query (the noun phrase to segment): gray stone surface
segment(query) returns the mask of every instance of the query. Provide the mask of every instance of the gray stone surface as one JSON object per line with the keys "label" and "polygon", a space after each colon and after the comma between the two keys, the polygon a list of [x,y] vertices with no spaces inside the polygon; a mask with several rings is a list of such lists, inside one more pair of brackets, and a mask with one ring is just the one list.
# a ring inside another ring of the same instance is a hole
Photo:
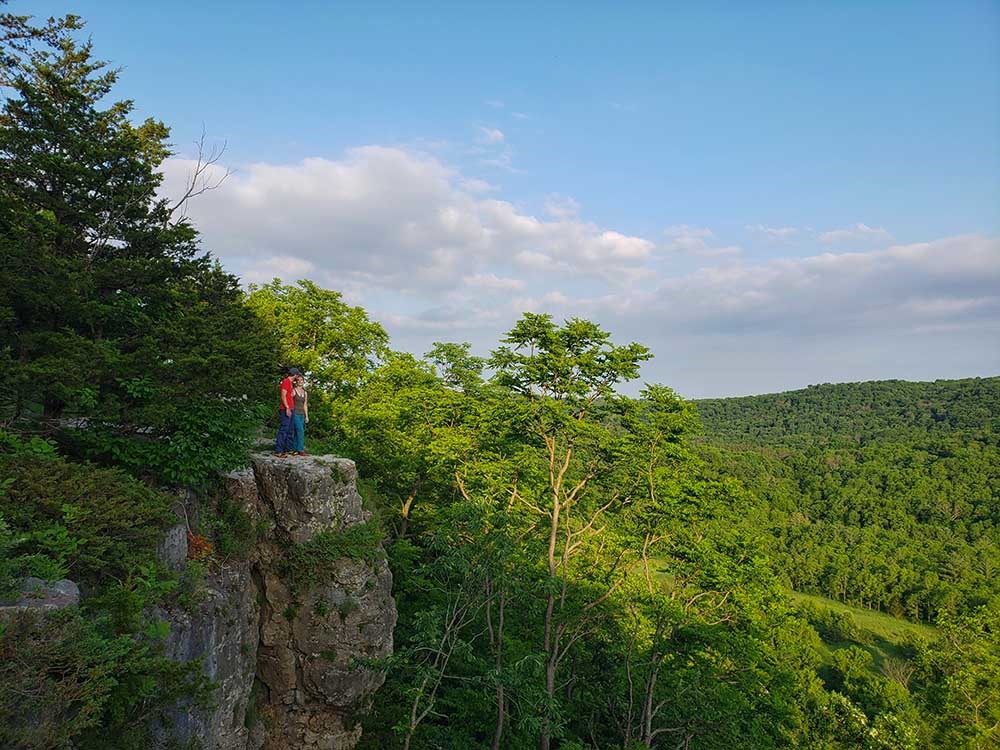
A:
{"label": "gray stone surface", "polygon": [[264,750],[284,748],[351,750],[360,738],[360,727],[348,726],[346,717],[364,705],[385,680],[381,672],[352,666],[354,659],[387,657],[392,653],[396,609],[391,594],[392,576],[384,559],[374,564],[345,558],[336,562],[328,575],[303,591],[291,592],[281,573],[287,543],[303,543],[319,532],[330,528],[338,530],[367,521],[356,486],[356,468],[351,461],[330,456],[283,458],[256,455],[253,460],[262,517],[273,522],[273,533],[259,548],[259,584],[262,602],[257,677],[265,688],[258,710],[271,727],[262,738]]}
{"label": "gray stone surface", "polygon": [[[353,659],[386,657],[392,653],[396,609],[391,594],[392,578],[386,561],[371,563],[343,558],[322,579],[293,594],[283,576],[287,548],[327,529],[340,530],[369,520],[356,487],[356,468],[350,460],[327,456],[277,458],[255,453],[249,468],[224,475],[225,492],[265,531],[249,560],[226,565],[208,578],[206,596],[193,611],[161,612],[172,626],[167,644],[170,657],[180,660],[202,659],[208,676],[219,685],[215,709],[205,712],[192,709],[174,715],[172,736],[183,741],[195,739],[207,750],[283,750],[295,748],[314,750],[353,750],[362,729],[348,722],[348,716],[365,707],[385,679],[380,672],[353,666]],[[246,722],[248,709],[261,720]],[[255,678],[261,689],[250,693]]]}
{"label": "gray stone surface", "polygon": [[158,557],[170,570],[177,571],[182,570],[187,561],[188,548],[187,527],[185,523],[181,522],[169,528],[158,546],[157,553]]}
{"label": "gray stone surface", "polygon": [[50,584],[40,578],[28,577],[21,581],[19,587],[19,597],[10,601],[0,601],[0,615],[27,610],[35,610],[46,611],[62,609],[79,604],[80,596],[79,588],[76,583],[68,579],[63,579]]}
{"label": "gray stone surface", "polygon": [[277,533],[297,543],[305,541],[319,531],[330,528],[341,529],[367,520],[356,486],[356,469],[353,461],[331,456],[292,456],[281,458],[266,454],[255,454],[251,460],[258,490],[261,515],[274,522]]}
{"label": "gray stone surface", "polygon": [[233,471],[223,475],[223,482],[227,496],[239,506],[241,510],[249,516],[254,523],[260,521],[259,496],[256,477],[252,466],[242,469]]}
{"label": "gray stone surface", "polygon": [[249,561],[224,565],[207,577],[203,594],[195,608],[158,611],[159,616],[170,624],[170,632],[166,641],[166,654],[177,661],[202,660],[205,675],[218,686],[214,696],[214,708],[209,710],[185,709],[174,712],[170,719],[172,737],[183,741],[196,740],[207,750],[245,750],[248,746],[249,731],[244,723],[256,667],[258,636],[257,629],[258,613]]}

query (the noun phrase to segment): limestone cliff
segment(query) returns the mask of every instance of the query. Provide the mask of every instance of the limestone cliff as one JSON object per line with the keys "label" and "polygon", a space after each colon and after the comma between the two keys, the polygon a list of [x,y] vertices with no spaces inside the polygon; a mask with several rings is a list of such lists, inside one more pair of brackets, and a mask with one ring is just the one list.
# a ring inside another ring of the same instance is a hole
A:
{"label": "limestone cliff", "polygon": [[[196,738],[206,750],[352,750],[362,731],[350,719],[365,707],[385,676],[357,662],[391,655],[396,612],[391,593],[392,577],[383,555],[336,559],[309,581],[289,580],[289,551],[323,533],[335,535],[370,520],[356,488],[356,471],[352,461],[330,456],[280,458],[255,454],[250,467],[225,477],[227,493],[264,532],[249,560],[226,563],[208,577],[208,591],[195,610],[162,613],[172,625],[167,647],[174,659],[203,659],[206,673],[218,686],[214,708],[179,711],[166,735],[184,741]],[[168,564],[183,556],[183,540],[173,533],[161,553]]]}

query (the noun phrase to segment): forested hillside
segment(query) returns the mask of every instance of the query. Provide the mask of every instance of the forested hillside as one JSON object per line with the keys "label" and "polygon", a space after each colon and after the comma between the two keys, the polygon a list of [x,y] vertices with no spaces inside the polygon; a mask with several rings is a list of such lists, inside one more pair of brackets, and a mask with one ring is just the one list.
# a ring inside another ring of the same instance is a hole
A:
{"label": "forested hillside", "polygon": [[771,552],[790,588],[930,622],[943,612],[964,611],[1000,593],[996,572],[1000,559],[1000,434],[995,430],[1000,414],[1000,377],[924,383],[893,381],[818,386],[780,394],[696,402],[709,444],[721,450],[712,454],[767,504],[769,532],[775,543]]}
{"label": "forested hillside", "polygon": [[841,446],[862,446],[872,442],[933,435],[973,434],[986,430],[1000,433],[1000,377],[934,381],[925,383],[892,380],[857,383],[812,385],[805,389],[765,395],[718,399],[705,399],[696,401],[708,441],[718,444],[778,445],[782,446],[827,444]]}

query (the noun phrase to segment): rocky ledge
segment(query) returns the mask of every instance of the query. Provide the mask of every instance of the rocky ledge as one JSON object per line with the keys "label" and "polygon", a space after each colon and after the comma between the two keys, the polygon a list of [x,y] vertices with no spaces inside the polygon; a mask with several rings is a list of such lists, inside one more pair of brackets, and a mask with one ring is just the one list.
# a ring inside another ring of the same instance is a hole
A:
{"label": "rocky ledge", "polygon": [[[208,577],[208,591],[195,610],[161,613],[172,624],[167,649],[178,660],[202,659],[208,677],[219,686],[213,709],[180,711],[163,731],[177,741],[197,740],[206,750],[353,750],[362,730],[351,719],[364,710],[385,677],[372,663],[392,654],[396,609],[391,594],[392,577],[380,547],[371,554],[335,558],[338,535],[370,520],[357,491],[355,466],[350,460],[328,456],[278,458],[262,454],[253,456],[250,467],[225,476],[227,493],[263,532],[249,560],[226,563]],[[335,550],[306,580],[292,575],[290,564],[297,546],[307,544],[318,536]],[[169,543],[163,548],[166,558],[177,551]]]}
{"label": "rocky ledge", "polygon": [[26,610],[50,611],[78,605],[80,597],[79,588],[75,582],[65,579],[54,582],[50,584],[41,579],[34,577],[29,577],[21,580],[17,597],[9,601],[4,600],[0,601],[0,619],[8,615],[13,615]]}

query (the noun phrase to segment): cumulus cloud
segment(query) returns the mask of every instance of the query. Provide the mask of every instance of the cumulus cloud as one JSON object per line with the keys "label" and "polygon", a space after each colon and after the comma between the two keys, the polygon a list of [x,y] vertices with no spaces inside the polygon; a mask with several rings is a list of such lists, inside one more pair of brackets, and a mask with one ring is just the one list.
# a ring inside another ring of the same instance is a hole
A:
{"label": "cumulus cloud", "polygon": [[893,246],[883,250],[860,253],[825,253],[802,258],[781,259],[758,265],[738,264],[701,269],[679,277],[665,279],[653,290],[628,296],[607,296],[602,305],[615,315],[629,315],[640,309],[643,319],[658,321],[657,325],[707,333],[726,333],[778,331],[801,336],[871,328],[883,331],[908,329],[916,318],[934,317],[939,321],[976,318],[1000,322],[1000,240],[975,235],[952,237],[926,243]]}
{"label": "cumulus cloud", "polygon": [[754,225],[746,225],[746,229],[751,232],[762,236],[771,241],[785,241],[799,234],[799,229],[794,227],[771,227],[760,224]]}
{"label": "cumulus cloud", "polygon": [[520,279],[500,277],[493,273],[477,273],[463,277],[462,281],[465,286],[476,290],[509,291],[520,290],[525,287],[525,281]]}
{"label": "cumulus cloud", "polygon": [[578,202],[571,197],[553,194],[546,198],[544,206],[546,214],[557,219],[567,219],[575,217],[579,214],[580,206]]}
{"label": "cumulus cloud", "polygon": [[861,222],[849,227],[824,232],[819,235],[820,242],[827,244],[838,244],[868,242],[879,242],[892,241],[893,237],[888,231],[881,227],[873,228]]}
{"label": "cumulus cloud", "polygon": [[[431,291],[452,288],[465,277],[497,272],[496,265],[624,283],[639,278],[656,245],[649,240],[604,228],[574,216],[540,218],[505,201],[482,196],[491,186],[459,174],[435,158],[399,148],[368,146],[350,150],[341,160],[312,158],[286,165],[259,163],[243,166],[220,189],[203,195],[188,210],[213,252],[237,262],[239,271],[249,270],[255,280],[279,267],[278,256],[297,259],[301,266],[348,282],[400,291]],[[165,193],[177,195],[193,165],[188,159],[170,159],[165,165]]]}
{"label": "cumulus cloud", "polygon": [[301,258],[285,255],[278,255],[266,258],[259,259],[244,270],[243,281],[250,283],[265,283],[270,281],[274,278],[293,279],[305,278],[316,270],[314,264]]}
{"label": "cumulus cloud", "polygon": [[[188,210],[209,248],[248,282],[307,277],[340,291],[387,326],[396,347],[424,353],[434,340],[467,340],[485,354],[525,310],[549,312],[558,318],[581,316],[598,321],[620,340],[637,340],[649,345],[658,357],[643,370],[646,380],[668,382],[689,396],[771,390],[827,380],[873,377],[940,377],[985,374],[1000,363],[1000,239],[977,235],[955,236],[922,243],[892,244],[886,231],[861,225],[849,229],[879,249],[822,252],[755,263],[707,228],[682,224],[668,227],[659,238],[647,238],[589,221],[573,198],[552,194],[537,213],[501,198],[497,188],[451,168],[427,153],[378,145],[352,149],[338,159],[311,158],[294,164],[243,164],[221,189],[202,195]],[[166,163],[165,195],[178,195],[193,163],[173,158]],[[760,229],[781,233],[790,227]]]}

